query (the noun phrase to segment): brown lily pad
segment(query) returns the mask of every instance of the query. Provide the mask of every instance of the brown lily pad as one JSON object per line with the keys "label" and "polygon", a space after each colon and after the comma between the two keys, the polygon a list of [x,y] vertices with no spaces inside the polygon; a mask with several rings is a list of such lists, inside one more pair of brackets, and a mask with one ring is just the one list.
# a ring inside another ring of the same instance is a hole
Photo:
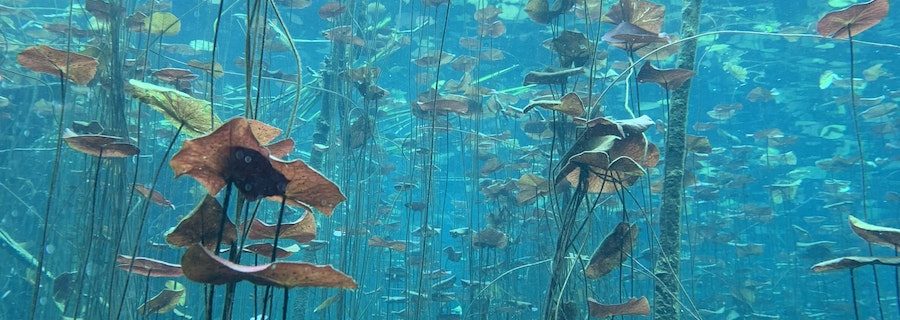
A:
{"label": "brown lily pad", "polygon": [[133,186],[134,190],[140,194],[145,198],[158,205],[169,208],[174,210],[175,208],[174,204],[169,201],[163,194],[156,190],[151,191],[148,187],[141,184],[134,184]]}
{"label": "brown lily pad", "polygon": [[159,86],[132,79],[127,86],[127,90],[132,96],[149,105],[155,110],[163,114],[167,121],[176,126],[184,125],[182,130],[191,136],[205,134],[222,123],[217,116],[212,116],[211,105],[208,101],[195,98],[183,92],[174,89]]}
{"label": "brown lily pad", "polygon": [[[174,227],[167,232],[165,236],[166,242],[172,246],[181,247],[187,247],[199,243],[208,246],[214,247],[219,239],[219,230],[222,230],[221,241],[225,243],[233,243],[237,238],[237,232],[236,227],[225,214],[222,207],[216,199],[210,195],[206,195],[202,201],[185,217]],[[221,223],[224,217],[226,227],[222,228]]]}
{"label": "brown lily pad", "polygon": [[85,85],[93,79],[96,73],[99,64],[98,60],[92,57],[80,54],[55,49],[45,45],[40,45],[27,48],[17,56],[17,60],[20,65],[30,70],[37,72],[45,73],[56,76],[63,76],[75,83],[81,85]]}
{"label": "brown lily pad", "polygon": [[285,203],[289,205],[315,208],[329,216],[337,205],[346,199],[335,184],[301,161],[285,161],[272,157],[269,150],[261,145],[274,139],[270,134],[263,134],[258,128],[265,128],[257,122],[235,117],[208,135],[186,141],[181,150],[170,160],[170,165],[177,176],[190,175],[203,185],[211,195],[215,195],[228,183],[234,184],[238,191],[250,201],[265,197],[279,202],[285,196]]}
{"label": "brown lily pad", "polygon": [[[137,274],[149,277],[179,277],[183,275],[182,269],[180,265],[144,257],[135,257],[133,260],[133,266],[131,269],[131,273]],[[118,268],[128,272],[133,257],[124,255],[118,255],[116,262]]]}
{"label": "brown lily pad", "polygon": [[575,31],[565,30],[560,33],[557,37],[550,40],[551,47],[559,56],[561,67],[582,67],[588,62],[593,55],[596,47],[583,33]]}
{"label": "brown lily pad", "polygon": [[574,92],[570,92],[564,96],[559,100],[532,100],[523,110],[523,112],[527,112],[536,107],[557,111],[575,117],[579,117],[583,115],[585,111],[583,102],[579,96]]}
{"label": "brown lily pad", "polygon": [[509,239],[508,235],[489,225],[488,227],[474,234],[471,241],[476,248],[488,248],[503,249],[507,247],[509,243]]}
{"label": "brown lily pad", "polygon": [[246,280],[258,285],[274,286],[284,288],[307,287],[322,287],[352,289],[357,289],[357,284],[352,278],[328,265],[318,265],[300,262],[277,262],[254,266],[238,265],[214,255],[208,250],[195,244],[182,257],[182,265],[185,277],[196,282],[217,285],[221,284],[234,283]]}
{"label": "brown lily pad", "polygon": [[665,6],[650,1],[640,0],[620,0],[618,3],[614,4],[610,10],[602,18],[602,22],[618,25],[623,22],[627,22],[649,32],[657,34],[661,32],[662,25],[664,21],[665,13]]}
{"label": "brown lily pad", "polygon": [[[290,239],[302,243],[306,243],[312,241],[316,236],[316,232],[317,228],[315,218],[311,213],[308,212],[294,222],[283,223],[280,230],[279,239]],[[252,240],[271,239],[275,239],[275,233],[276,225],[272,224],[268,224],[258,219],[254,219],[251,223],[248,235],[248,238]]]}
{"label": "brown lily pad", "polygon": [[[581,183],[585,183],[587,187],[586,191],[590,193],[603,193],[614,192],[622,188],[630,186],[638,180],[648,169],[657,165],[660,156],[658,148],[653,144],[646,140],[642,132],[654,123],[649,117],[643,116],[639,118],[622,121],[613,121],[603,118],[592,119],[585,124],[589,127],[563,157],[565,165],[555,178],[556,184],[566,181],[572,186],[577,186]],[[586,171],[583,176],[582,170]]]}
{"label": "brown lily pad", "polygon": [[656,69],[648,62],[643,65],[636,78],[638,82],[643,83],[650,82],[658,84],[666,90],[672,90],[680,87],[696,73],[691,70],[677,68],[669,69]]}
{"label": "brown lily pad", "polygon": [[592,256],[588,265],[584,270],[586,278],[593,279],[598,279],[607,274],[616,268],[630,255],[637,236],[638,229],[636,225],[624,222],[620,222],[611,233],[607,235],[595,251]]}
{"label": "brown lily pad", "polygon": [[876,264],[894,266],[900,266],[900,257],[873,257],[847,256],[821,262],[811,267],[811,271],[818,273],[837,270],[848,269],[853,269],[862,266]]}
{"label": "brown lily pad", "polygon": [[895,248],[900,248],[900,229],[885,227],[869,224],[851,215],[848,217],[851,228],[858,236],[871,243],[883,245]]}
{"label": "brown lily pad", "polygon": [[167,313],[174,310],[177,306],[184,305],[186,300],[185,293],[185,286],[179,283],[171,280],[166,282],[166,288],[140,306],[137,310],[139,314],[146,316],[154,313],[159,314]]}
{"label": "brown lily pad", "polygon": [[583,74],[585,70],[581,67],[576,68],[559,70],[537,71],[530,71],[524,78],[523,85],[538,84],[547,84],[552,85],[556,84],[559,85],[567,83],[569,77]]}
{"label": "brown lily pad", "polygon": [[268,243],[260,243],[256,244],[252,244],[244,246],[243,251],[259,255],[263,257],[271,257],[273,254],[273,249],[276,258],[280,259],[288,257],[295,253],[299,251],[299,246],[295,245],[297,244],[287,247],[281,247],[275,248],[272,244]]}
{"label": "brown lily pad", "polygon": [[650,308],[648,300],[645,296],[638,299],[633,298],[626,302],[621,304],[608,305],[602,304],[592,298],[588,298],[589,312],[590,316],[596,318],[605,318],[614,316],[637,315],[650,315]]}
{"label": "brown lily pad", "polygon": [[871,1],[852,5],[846,8],[828,13],[819,20],[817,24],[817,32],[822,36],[840,39],[846,39],[862,32],[881,22],[887,16],[889,9],[889,5],[888,0],[873,0]]}
{"label": "brown lily pad", "polygon": [[405,241],[393,240],[386,240],[382,238],[377,236],[372,236],[374,237],[369,238],[367,244],[372,247],[388,248],[388,249],[400,252],[406,251],[407,245]]}
{"label": "brown lily pad", "polygon": [[77,134],[73,131],[66,129],[63,135],[65,142],[73,149],[80,152],[97,157],[112,158],[122,158],[136,155],[140,152],[139,148],[132,144],[126,142],[123,138],[119,137],[95,134]]}

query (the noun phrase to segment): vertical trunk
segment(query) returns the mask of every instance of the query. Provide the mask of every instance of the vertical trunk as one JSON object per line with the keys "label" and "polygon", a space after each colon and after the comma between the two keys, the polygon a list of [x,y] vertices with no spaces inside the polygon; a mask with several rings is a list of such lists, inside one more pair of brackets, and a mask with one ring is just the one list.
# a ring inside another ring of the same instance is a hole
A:
{"label": "vertical trunk", "polygon": [[[660,246],[654,272],[657,278],[654,290],[654,319],[680,320],[680,285],[678,280],[681,244],[680,216],[683,209],[683,184],[685,160],[685,140],[688,104],[691,80],[673,91],[668,116],[668,127],[666,137],[664,168],[664,184],[660,216]],[[700,0],[683,0],[681,37],[691,37],[698,33]],[[682,44],[678,56],[678,68],[693,70],[696,51],[696,40],[690,40]]]}

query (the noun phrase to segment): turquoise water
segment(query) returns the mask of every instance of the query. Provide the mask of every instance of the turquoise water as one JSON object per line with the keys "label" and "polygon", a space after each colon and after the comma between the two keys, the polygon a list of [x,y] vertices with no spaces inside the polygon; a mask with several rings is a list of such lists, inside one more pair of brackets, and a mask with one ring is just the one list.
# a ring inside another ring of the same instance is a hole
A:
{"label": "turquoise water", "polygon": [[[221,319],[585,319],[604,307],[646,297],[647,307],[616,318],[667,318],[658,292],[677,292],[680,319],[900,319],[896,229],[883,229],[879,240],[854,234],[850,216],[877,227],[900,228],[898,101],[896,11],[884,0],[851,6],[852,18],[825,14],[853,5],[854,1],[702,2],[695,37],[684,40],[682,2],[552,0],[544,11],[540,1],[322,1],[318,0],[125,2],[4,0],[0,11],[0,256],[6,269],[0,289],[0,319]],[[880,257],[874,265],[827,271],[815,264],[846,256]],[[667,166],[679,165],[669,148],[684,149],[684,176],[663,187]],[[684,196],[682,210],[663,210],[665,189]],[[687,142],[680,148],[677,128],[679,108],[685,108]],[[681,64],[690,40],[696,40],[693,66]],[[668,231],[677,229],[677,253],[665,241]],[[668,276],[666,260],[681,262],[674,278]],[[673,287],[653,288],[672,278]],[[849,22],[852,41],[843,38]],[[283,248],[273,260],[272,245]]]}

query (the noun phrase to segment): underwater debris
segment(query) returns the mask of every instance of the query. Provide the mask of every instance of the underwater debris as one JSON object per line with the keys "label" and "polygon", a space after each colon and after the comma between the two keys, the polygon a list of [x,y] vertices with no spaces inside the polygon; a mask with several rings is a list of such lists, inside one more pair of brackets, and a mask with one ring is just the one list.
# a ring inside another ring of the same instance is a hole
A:
{"label": "underwater debris", "polygon": [[267,285],[284,288],[307,287],[324,287],[348,289],[357,289],[357,284],[352,278],[328,265],[318,265],[301,262],[277,262],[254,266],[239,265],[214,255],[208,250],[198,245],[193,245],[184,254],[181,261],[185,277],[196,282],[216,285],[239,282],[245,280],[258,285]]}

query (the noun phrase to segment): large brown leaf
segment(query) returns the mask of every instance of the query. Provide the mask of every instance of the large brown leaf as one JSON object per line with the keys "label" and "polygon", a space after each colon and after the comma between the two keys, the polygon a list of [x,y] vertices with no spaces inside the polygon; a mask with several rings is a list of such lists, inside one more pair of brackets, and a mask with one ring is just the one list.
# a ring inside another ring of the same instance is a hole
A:
{"label": "large brown leaf", "polygon": [[621,304],[608,305],[602,304],[592,298],[588,298],[589,312],[590,316],[596,318],[605,318],[614,316],[637,315],[649,315],[650,311],[648,299],[645,296],[638,299],[630,299],[626,302]]}
{"label": "large brown leaf", "polygon": [[586,278],[593,279],[598,279],[607,274],[619,266],[630,254],[637,236],[638,229],[636,225],[624,222],[620,222],[615,228],[602,242],[594,252],[588,265],[584,270]]}
{"label": "large brown leaf", "polygon": [[657,69],[647,62],[641,68],[636,78],[638,82],[643,83],[649,82],[658,84],[666,90],[672,90],[680,87],[695,74],[692,70],[676,68],[670,69]]}
{"label": "large brown leaf", "polygon": [[[165,236],[166,242],[172,246],[181,247],[187,247],[199,243],[208,246],[215,246],[219,238],[219,230],[222,229],[221,241],[227,244],[236,241],[237,235],[236,227],[225,214],[222,207],[216,199],[210,195],[206,195],[202,201],[185,217],[174,227],[167,232]],[[225,221],[225,225],[223,229],[221,223],[224,217]]]}
{"label": "large brown leaf", "polygon": [[167,287],[138,308],[138,313],[144,316],[154,313],[160,314],[167,313],[175,309],[177,306],[185,304],[185,286],[175,281],[169,281],[165,283]]}
{"label": "large brown leaf", "polygon": [[614,5],[607,14],[602,17],[603,22],[609,23],[617,25],[622,22],[628,22],[642,29],[656,34],[660,33],[665,13],[665,6],[650,1],[640,0],[620,0],[620,2]]}
{"label": "large brown leaf", "polygon": [[182,267],[187,278],[195,282],[218,285],[219,284],[234,283],[246,280],[258,285],[267,285],[285,288],[304,287],[328,287],[333,288],[356,289],[358,285],[352,278],[328,265],[318,265],[300,262],[278,262],[254,266],[238,265],[214,255],[208,250],[195,244],[182,257]]}
{"label": "large brown leaf", "polygon": [[[317,228],[315,218],[309,211],[295,222],[291,222],[283,223],[279,232],[279,239],[291,239],[300,243],[305,243],[313,240],[316,236],[316,232]],[[251,223],[249,231],[248,238],[252,240],[267,239],[274,239],[276,226],[268,224],[258,219],[254,219]]]}
{"label": "large brown leaf", "polygon": [[887,16],[889,9],[889,5],[888,0],[873,0],[868,2],[852,5],[846,8],[828,13],[819,20],[817,24],[817,31],[821,36],[845,39],[854,36],[868,29],[882,21]]}
{"label": "large brown leaf", "polygon": [[275,135],[270,127],[259,122],[240,118],[230,120],[208,135],[186,141],[181,149],[169,162],[177,177],[186,174],[192,176],[205,187],[210,194],[215,195],[227,184],[231,183],[248,199],[253,200],[264,197],[281,202],[282,194],[286,197],[285,201],[287,205],[315,208],[329,216],[340,202],[346,199],[335,184],[300,160],[284,161],[273,157],[268,149],[261,144],[272,141]]}
{"label": "large brown leaf", "polygon": [[[179,277],[183,275],[182,269],[180,265],[170,263],[154,259],[143,257],[135,257],[133,260],[133,265],[131,268],[131,273],[137,274],[150,277]],[[116,259],[117,267],[128,272],[132,262],[132,256],[120,255]]]}
{"label": "large brown leaf", "polygon": [[55,49],[45,45],[39,45],[30,47],[21,52],[17,57],[18,63],[24,67],[33,71],[45,73],[56,76],[64,75],[68,79],[77,84],[81,85],[85,85],[93,79],[96,73],[99,63],[96,58],[80,54]]}
{"label": "large brown leaf", "polygon": [[73,149],[80,152],[97,157],[112,158],[122,158],[137,155],[140,151],[138,147],[125,141],[123,138],[119,137],[96,134],[85,134],[79,135],[67,128],[63,134],[64,141]]}

